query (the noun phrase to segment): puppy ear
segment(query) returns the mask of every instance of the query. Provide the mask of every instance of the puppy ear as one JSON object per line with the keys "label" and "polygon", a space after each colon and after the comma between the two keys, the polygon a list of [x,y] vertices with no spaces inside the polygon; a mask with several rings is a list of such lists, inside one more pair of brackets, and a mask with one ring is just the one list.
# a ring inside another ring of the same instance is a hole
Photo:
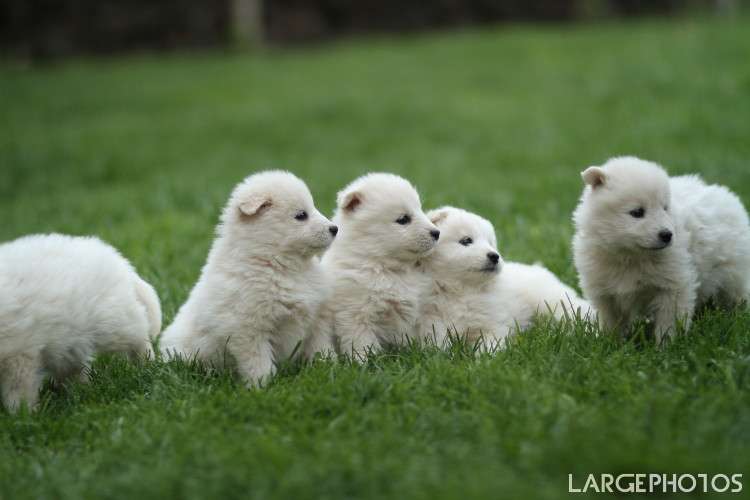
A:
{"label": "puppy ear", "polygon": [[436,210],[428,213],[428,217],[431,222],[436,225],[447,218],[449,214],[447,210]]}
{"label": "puppy ear", "polygon": [[346,212],[352,212],[356,210],[358,206],[362,203],[362,194],[356,191],[351,191],[353,192],[348,192],[341,195],[338,203],[341,209]]}
{"label": "puppy ear", "polygon": [[584,171],[581,174],[583,181],[594,189],[600,188],[606,184],[607,177],[605,171],[599,167],[593,166],[588,168]]}
{"label": "puppy ear", "polygon": [[239,204],[239,211],[246,216],[254,216],[259,214],[272,205],[272,201],[269,197],[263,196],[255,196]]}

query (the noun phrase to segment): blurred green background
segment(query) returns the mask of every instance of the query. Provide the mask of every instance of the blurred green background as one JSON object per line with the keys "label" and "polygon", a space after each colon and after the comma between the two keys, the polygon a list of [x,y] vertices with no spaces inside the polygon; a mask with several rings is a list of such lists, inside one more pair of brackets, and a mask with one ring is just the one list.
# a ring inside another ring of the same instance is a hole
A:
{"label": "blurred green background", "polygon": [[[672,174],[696,172],[750,200],[750,18],[707,16],[591,24],[510,26],[445,33],[353,39],[285,49],[271,47],[254,53],[212,51],[69,60],[39,65],[17,60],[0,64],[0,240],[46,231],[99,235],[120,249],[162,296],[166,325],[187,295],[206,257],[220,209],[235,183],[263,168],[287,168],[307,181],[321,211],[331,214],[337,190],[367,171],[391,171],[409,178],[419,188],[426,209],[449,203],[476,211],[495,223],[503,258],[526,262],[542,261],[572,286],[577,282],[571,259],[571,214],[582,188],[579,171],[614,155],[633,154],[665,164]],[[745,472],[750,469],[750,319],[745,312],[710,314],[696,325],[697,334],[664,351],[593,338],[580,332],[565,337],[556,325],[543,325],[498,357],[476,361],[472,357],[412,351],[382,356],[366,367],[327,364],[288,368],[266,392],[245,392],[229,376],[208,376],[198,367],[154,362],[137,368],[114,358],[97,363],[93,384],[46,392],[40,415],[0,416],[0,498],[195,498],[215,496],[266,498],[565,497],[568,472]]]}

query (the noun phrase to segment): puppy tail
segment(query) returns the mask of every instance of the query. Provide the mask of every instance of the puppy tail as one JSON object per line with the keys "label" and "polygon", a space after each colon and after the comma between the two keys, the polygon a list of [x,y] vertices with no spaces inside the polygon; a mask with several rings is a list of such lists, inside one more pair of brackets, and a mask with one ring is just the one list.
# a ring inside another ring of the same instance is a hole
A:
{"label": "puppy tail", "polygon": [[161,330],[162,322],[162,315],[160,301],[158,296],[153,287],[139,277],[136,280],[136,284],[135,288],[138,301],[142,304],[146,311],[149,328],[149,337],[153,340],[158,336]]}

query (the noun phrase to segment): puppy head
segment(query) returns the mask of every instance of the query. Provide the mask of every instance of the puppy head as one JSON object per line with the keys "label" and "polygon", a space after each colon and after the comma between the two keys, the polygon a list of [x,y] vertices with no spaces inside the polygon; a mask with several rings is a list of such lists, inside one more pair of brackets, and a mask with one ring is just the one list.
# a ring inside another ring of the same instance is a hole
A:
{"label": "puppy head", "polygon": [[586,185],[581,202],[575,216],[575,221],[578,228],[608,247],[620,251],[660,251],[670,246],[673,240],[675,225],[670,205],[671,201],[669,177],[663,168],[656,164],[633,157],[612,158],[601,167],[590,167],[581,174]]}
{"label": "puppy head", "polygon": [[369,257],[375,260],[386,258],[402,261],[415,261],[429,253],[433,249],[439,238],[439,231],[423,212],[419,196],[414,187],[406,180],[393,174],[373,173],[359,178],[338,193],[337,208],[334,220],[341,228],[341,242],[359,255]]}
{"label": "puppy head", "polygon": [[233,244],[243,247],[243,250],[308,257],[325,250],[332,242],[337,232],[337,228],[315,208],[311,193],[304,182],[289,172],[277,171],[267,171],[249,176],[235,188],[223,213],[220,235],[236,239]]}
{"label": "puppy head", "polygon": [[435,280],[477,285],[495,278],[502,268],[503,262],[497,250],[497,243],[494,228],[489,221],[477,215],[461,209],[452,207],[444,207],[427,212],[427,216],[441,231],[440,240],[435,250],[424,262]]}

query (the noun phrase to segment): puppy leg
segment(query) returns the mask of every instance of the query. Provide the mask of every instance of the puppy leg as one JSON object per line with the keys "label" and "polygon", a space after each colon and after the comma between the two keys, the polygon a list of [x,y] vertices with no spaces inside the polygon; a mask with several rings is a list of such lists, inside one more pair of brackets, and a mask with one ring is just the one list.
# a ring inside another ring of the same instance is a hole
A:
{"label": "puppy leg", "polygon": [[340,336],[341,352],[352,357],[352,359],[359,361],[364,361],[370,353],[376,353],[380,351],[380,344],[378,338],[372,330],[363,325],[359,325],[350,330],[343,330]]}
{"label": "puppy leg", "polygon": [[303,344],[303,359],[310,360],[314,359],[317,354],[324,358],[332,358],[336,355],[333,339],[328,331],[319,331],[310,332]]}
{"label": "puppy leg", "polygon": [[750,305],[750,276],[747,275],[750,270],[750,266],[747,273],[745,270],[737,270],[723,281],[717,298],[724,307],[731,308],[743,304]]}
{"label": "puppy leg", "polygon": [[128,355],[132,361],[152,360],[156,357],[150,341],[145,339],[133,339],[130,349],[128,351]]}
{"label": "puppy leg", "polygon": [[624,320],[613,298],[606,296],[599,296],[597,297],[593,297],[591,301],[593,306],[597,313],[600,329],[607,332],[615,332],[623,335],[622,331]]}
{"label": "puppy leg", "polygon": [[303,316],[299,317],[292,317],[279,326],[278,330],[271,340],[277,362],[289,361],[299,359],[304,356],[306,331],[310,328],[310,318]]}
{"label": "puppy leg", "polygon": [[684,327],[685,331],[689,330],[691,323],[694,307],[695,299],[682,293],[664,293],[657,296],[652,303],[655,312],[654,317],[654,329],[657,345],[661,345],[665,337],[673,338],[677,334],[678,321]]}
{"label": "puppy leg", "polygon": [[90,382],[90,372],[92,360],[91,356],[89,356],[80,364],[68,366],[63,368],[59,368],[52,373],[52,377],[56,386],[60,386],[71,379],[82,383],[86,383]]}
{"label": "puppy leg", "polygon": [[88,360],[83,366],[75,379],[80,383],[85,384],[91,383],[91,360]]}
{"label": "puppy leg", "polygon": [[319,312],[308,335],[305,339],[303,345],[303,357],[307,360],[313,360],[317,354],[325,358],[334,358],[336,354],[334,339],[334,319],[333,314],[326,309]]}
{"label": "puppy leg", "polygon": [[2,385],[1,389],[3,404],[10,413],[16,413],[24,403],[31,410],[35,409],[39,398],[39,391],[44,378],[42,369],[40,353],[26,353],[15,356],[4,361],[0,367]]}
{"label": "puppy leg", "polygon": [[276,369],[274,364],[273,349],[271,344],[265,336],[257,334],[239,336],[230,338],[228,345],[229,352],[233,357],[236,363],[236,367],[245,384],[248,389],[261,387],[267,383],[275,373]]}
{"label": "puppy leg", "polygon": [[123,309],[123,316],[121,320],[121,326],[118,333],[118,337],[122,345],[122,349],[132,361],[138,361],[150,359],[154,359],[154,351],[149,334],[152,330],[149,319],[142,308],[139,303],[132,303],[128,309]]}

